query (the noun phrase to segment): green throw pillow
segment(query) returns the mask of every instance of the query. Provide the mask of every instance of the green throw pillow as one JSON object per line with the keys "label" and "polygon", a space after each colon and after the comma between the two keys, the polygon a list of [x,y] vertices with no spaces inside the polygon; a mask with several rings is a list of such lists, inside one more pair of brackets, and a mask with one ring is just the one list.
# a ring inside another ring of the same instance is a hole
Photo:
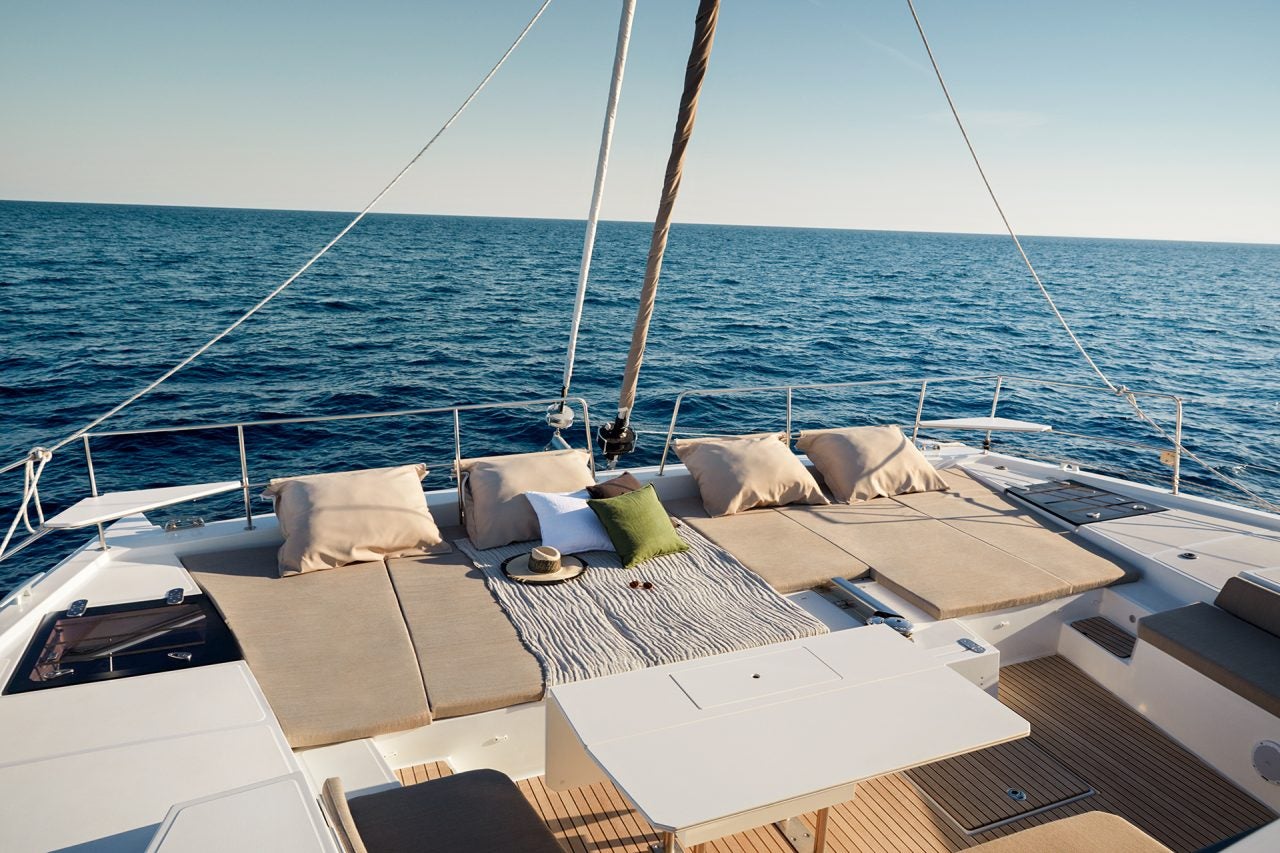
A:
{"label": "green throw pillow", "polygon": [[610,498],[588,500],[588,504],[599,519],[626,568],[631,568],[638,564],[656,557],[688,551],[688,547],[676,532],[651,483],[640,489]]}

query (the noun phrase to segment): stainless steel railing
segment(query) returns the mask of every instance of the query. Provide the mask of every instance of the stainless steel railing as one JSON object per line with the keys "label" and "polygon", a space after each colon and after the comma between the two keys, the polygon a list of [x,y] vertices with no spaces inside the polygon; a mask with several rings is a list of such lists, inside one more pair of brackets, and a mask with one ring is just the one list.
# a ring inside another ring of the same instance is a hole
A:
{"label": "stainless steel railing", "polygon": [[[461,417],[463,413],[502,409],[522,409],[563,405],[581,409],[585,443],[593,473],[595,469],[592,434],[588,402],[582,397],[548,398],[349,414],[279,418],[138,429],[89,432],[81,435],[81,445],[86,465],[90,497],[97,497],[99,493],[92,444],[94,440],[151,435],[188,433],[234,429],[239,460],[241,489],[247,529],[253,529],[252,490],[255,486],[250,477],[246,431],[257,428],[333,422],[415,417],[444,414],[451,415],[454,452],[452,478],[462,458],[462,436]],[[12,527],[0,528],[0,537],[6,530],[15,531],[24,523],[29,533],[10,547],[0,548],[0,563],[17,553],[50,531],[43,526],[44,512],[37,484],[29,487],[24,479],[23,500],[12,520]],[[25,478],[32,475],[34,463],[30,455],[0,469],[0,475],[23,468]],[[104,526],[97,526],[100,547],[106,547]],[[37,526],[29,524],[32,511],[41,523]]]}
{"label": "stainless steel railing", "polygon": [[[1068,389],[1114,398],[1131,394],[1135,397],[1164,400],[1172,404],[1174,411],[1174,429],[1172,439],[1168,444],[1155,445],[1118,438],[1065,431],[1055,428],[1053,432],[1060,436],[1111,444],[1148,451],[1172,454],[1171,490],[1176,494],[1180,490],[1183,423],[1183,400],[1179,396],[1162,392],[1124,390],[1119,392],[1093,385],[998,374],[887,379],[824,383],[813,383],[684,390],[676,396],[659,466],[660,473],[664,472],[673,439],[676,435],[681,408],[687,398],[758,394],[784,394],[785,431],[789,438],[794,438],[794,397],[796,391],[836,391],[860,388],[885,387],[919,387],[911,433],[913,442],[919,438],[920,426],[929,389],[936,386],[981,383],[994,383],[991,399],[990,416],[997,417],[1002,394],[1008,386],[1019,385]],[[991,448],[991,431],[984,434],[984,448]]]}

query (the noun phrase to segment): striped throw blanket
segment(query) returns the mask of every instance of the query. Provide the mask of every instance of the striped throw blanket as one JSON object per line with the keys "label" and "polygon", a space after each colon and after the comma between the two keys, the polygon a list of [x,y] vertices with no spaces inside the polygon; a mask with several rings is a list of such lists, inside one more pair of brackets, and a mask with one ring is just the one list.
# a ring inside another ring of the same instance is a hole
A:
{"label": "striped throw blanket", "polygon": [[[822,623],[786,599],[728,553],[686,526],[678,532],[691,549],[683,553],[657,558],[625,570],[615,553],[590,551],[582,556],[590,567],[578,579],[553,585],[533,586],[509,580],[501,568],[504,559],[528,551],[536,541],[477,551],[466,538],[455,543],[485,575],[489,587],[513,622],[524,644],[538,657],[548,686],[827,633]],[[652,589],[631,588],[633,579],[652,583]]]}

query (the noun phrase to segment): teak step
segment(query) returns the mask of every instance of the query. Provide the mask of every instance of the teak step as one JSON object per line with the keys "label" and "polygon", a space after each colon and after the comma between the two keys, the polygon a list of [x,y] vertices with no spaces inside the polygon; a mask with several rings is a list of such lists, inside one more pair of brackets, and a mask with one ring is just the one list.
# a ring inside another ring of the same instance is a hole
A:
{"label": "teak step", "polygon": [[1136,641],[1135,636],[1104,617],[1093,617],[1072,622],[1070,626],[1118,658],[1127,659],[1131,657]]}

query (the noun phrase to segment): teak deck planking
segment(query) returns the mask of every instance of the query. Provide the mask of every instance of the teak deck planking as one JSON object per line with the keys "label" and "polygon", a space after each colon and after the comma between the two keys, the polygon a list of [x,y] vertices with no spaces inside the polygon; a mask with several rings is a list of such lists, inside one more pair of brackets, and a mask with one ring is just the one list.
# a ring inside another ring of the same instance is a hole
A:
{"label": "teak deck planking", "polygon": [[[966,837],[939,815],[903,773],[860,784],[857,798],[830,809],[827,849],[833,853],[950,853],[1023,828],[1096,809],[1121,815],[1179,853],[1193,851],[1274,819],[1276,815],[1227,781],[1061,657],[1053,656],[1002,668],[1000,700],[1030,721],[1034,745],[1095,789],[1095,795],[972,837]],[[569,852],[647,853],[660,839],[611,784],[601,783],[561,793],[548,789],[542,776],[518,782],[520,789]],[[770,825],[712,842],[704,848],[715,853],[791,853],[792,848],[777,830]],[[403,784],[415,784],[452,773],[447,764],[441,762],[404,768],[396,772]],[[812,828],[814,814],[804,818]]]}

